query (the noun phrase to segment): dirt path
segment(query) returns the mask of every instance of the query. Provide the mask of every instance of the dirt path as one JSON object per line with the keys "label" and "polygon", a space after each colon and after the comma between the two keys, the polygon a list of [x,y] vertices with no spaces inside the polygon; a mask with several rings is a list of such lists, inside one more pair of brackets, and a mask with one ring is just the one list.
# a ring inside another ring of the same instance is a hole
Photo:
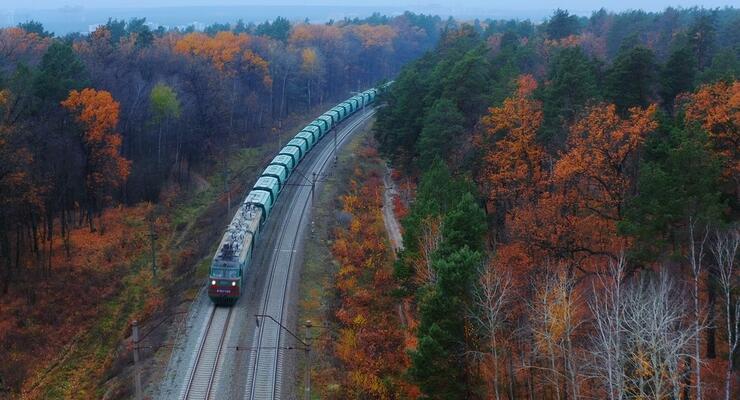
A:
{"label": "dirt path", "polygon": [[402,235],[399,221],[397,219],[394,211],[393,196],[399,195],[391,176],[391,172],[389,168],[387,168],[383,178],[384,185],[383,208],[383,216],[385,227],[391,243],[394,254],[403,249]]}

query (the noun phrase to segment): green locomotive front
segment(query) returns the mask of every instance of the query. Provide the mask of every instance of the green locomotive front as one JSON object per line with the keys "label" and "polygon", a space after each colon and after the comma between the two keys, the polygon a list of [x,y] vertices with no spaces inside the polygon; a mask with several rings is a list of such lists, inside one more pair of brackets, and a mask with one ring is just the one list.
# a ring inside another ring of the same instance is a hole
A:
{"label": "green locomotive front", "polygon": [[248,269],[254,248],[254,243],[259,230],[262,213],[261,209],[245,203],[240,207],[226,231],[213,258],[209,274],[208,291],[209,298],[217,305],[233,305],[242,293],[244,275]]}

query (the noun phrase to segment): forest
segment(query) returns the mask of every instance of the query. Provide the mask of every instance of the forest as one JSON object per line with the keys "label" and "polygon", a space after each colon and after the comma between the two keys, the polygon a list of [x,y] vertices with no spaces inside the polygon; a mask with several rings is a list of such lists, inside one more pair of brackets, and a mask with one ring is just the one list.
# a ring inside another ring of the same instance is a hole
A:
{"label": "forest", "polygon": [[[151,28],[144,19],[110,20],[90,33],[57,37],[34,20],[0,30],[0,398],[124,398],[132,388],[118,376],[130,360],[124,343],[131,319],[152,320],[171,304],[192,299],[199,271],[226,223],[231,200],[250,185],[250,175],[284,140],[282,135],[336,100],[385,80],[396,81],[381,100],[373,130],[377,148],[363,147],[359,158],[373,161],[375,168],[355,168],[338,206],[352,222],[335,230],[329,250],[338,268],[330,287],[335,338],[323,347],[330,368],[316,372],[322,398],[353,399],[735,399],[740,391],[740,274],[737,267],[740,201],[740,12],[736,9],[669,9],[659,12],[597,10],[587,18],[557,9],[546,21],[510,20],[460,21],[410,13],[309,24],[279,18],[259,24],[214,24],[203,31]],[[383,235],[381,158],[388,161],[401,191],[393,206],[402,221],[404,249],[393,257]]]}
{"label": "forest", "polygon": [[409,387],[392,383],[399,379],[416,386],[422,399],[732,399],[738,397],[738,343],[740,339],[740,278],[736,263],[739,243],[740,149],[740,12],[735,9],[667,9],[658,13],[597,11],[586,19],[559,9],[542,25],[524,21],[479,21],[447,26],[435,48],[404,68],[385,97],[374,130],[382,154],[391,160],[409,208],[403,220],[404,249],[395,263],[396,296],[413,305],[405,317],[415,341],[407,346],[409,368],[387,372],[382,391],[348,381],[346,398],[409,398]]}
{"label": "forest", "polygon": [[[75,34],[58,37],[33,20],[0,30],[0,350],[0,396],[33,390],[53,371],[60,370],[57,355],[71,359],[70,353],[86,334],[107,340],[97,351],[89,350],[73,368],[81,381],[62,389],[52,381],[45,383],[53,390],[69,390],[66,396],[97,397],[96,386],[107,368],[116,363],[117,344],[131,316],[145,317],[162,308],[163,298],[177,299],[182,293],[182,280],[193,279],[194,264],[208,253],[224,223],[227,196],[239,196],[249,180],[231,161],[254,158],[254,149],[269,145],[275,150],[283,141],[285,132],[353,90],[363,90],[398,73],[400,67],[434,46],[443,22],[437,17],[407,13],[392,18],[379,15],[324,24],[294,23],[280,17],[260,24],[214,24],[203,31],[151,29],[144,19],[110,20],[87,35]],[[204,206],[206,195],[220,210],[202,225],[214,228],[210,236],[188,237],[197,216],[182,204]],[[151,247],[153,261],[150,275],[144,267]],[[64,396],[43,391],[36,397]],[[171,265],[184,265],[182,269],[163,271]],[[102,359],[84,358],[97,353]]]}

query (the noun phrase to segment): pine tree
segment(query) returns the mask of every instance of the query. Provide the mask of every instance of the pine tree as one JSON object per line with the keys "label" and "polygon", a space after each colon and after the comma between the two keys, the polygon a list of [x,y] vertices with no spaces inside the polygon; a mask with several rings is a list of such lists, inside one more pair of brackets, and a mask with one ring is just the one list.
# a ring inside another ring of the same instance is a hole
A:
{"label": "pine tree", "polygon": [[445,159],[451,149],[451,144],[460,139],[461,134],[464,132],[463,123],[463,116],[451,100],[444,98],[438,99],[425,115],[423,128],[416,146],[419,155],[418,162],[420,168],[422,169],[432,164],[436,158]]}
{"label": "pine tree", "polygon": [[685,46],[681,46],[673,51],[661,72],[660,77],[660,92],[663,102],[665,108],[672,112],[675,98],[678,94],[690,91],[693,89],[696,72],[696,61],[691,49]]}
{"label": "pine tree", "polygon": [[426,397],[432,399],[461,399],[468,398],[472,380],[468,375],[464,356],[465,350],[465,313],[469,305],[469,294],[474,282],[476,272],[482,261],[481,254],[465,246],[446,257],[435,260],[433,266],[438,280],[434,288],[426,289],[421,298],[421,320],[418,330],[419,346],[412,354],[412,365],[409,373],[419,385]]}
{"label": "pine tree", "polygon": [[616,105],[619,112],[624,115],[630,107],[638,106],[644,108],[650,104],[653,97],[656,66],[653,52],[645,47],[639,47],[627,48],[623,47],[606,75],[606,95],[609,100]]}
{"label": "pine tree", "polygon": [[598,97],[597,76],[597,68],[588,58],[580,47],[568,47],[559,51],[553,59],[549,68],[547,82],[542,91],[543,109],[544,114],[543,133],[544,138],[560,143],[567,137],[567,128],[573,121],[577,113],[581,111],[588,101]]}
{"label": "pine tree", "polygon": [[638,181],[638,194],[627,202],[624,220],[619,225],[620,231],[636,238],[635,256],[646,261],[654,260],[658,255],[658,251],[680,245],[675,233],[685,231],[685,225],[690,218],[706,221],[716,221],[721,213],[722,203],[719,187],[719,181],[721,174],[721,165],[716,156],[712,155],[707,146],[707,135],[699,129],[679,125],[663,128],[662,134],[651,139],[646,145],[646,159],[641,163]]}
{"label": "pine tree", "polygon": [[579,23],[577,15],[570,15],[567,10],[557,9],[546,25],[546,31],[548,38],[558,40],[556,39],[561,39],[571,35],[577,34],[579,30]]}
{"label": "pine tree", "polygon": [[50,46],[43,57],[34,84],[34,91],[36,95],[44,101],[55,106],[67,97],[70,91],[74,89],[80,89],[84,84],[85,70],[84,66],[75,53],[71,46],[55,40]]}

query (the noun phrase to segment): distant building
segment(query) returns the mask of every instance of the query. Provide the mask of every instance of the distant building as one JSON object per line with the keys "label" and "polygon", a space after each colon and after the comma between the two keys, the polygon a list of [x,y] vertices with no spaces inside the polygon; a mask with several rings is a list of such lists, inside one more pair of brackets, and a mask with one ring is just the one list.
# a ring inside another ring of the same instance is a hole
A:
{"label": "distant building", "polygon": [[160,27],[164,28],[165,31],[167,31],[171,28],[167,25],[164,25],[149,21],[148,21],[143,24],[150,28],[150,30],[155,31]]}
{"label": "distant building", "polygon": [[205,23],[197,22],[199,21],[195,21],[185,25],[181,25],[177,27],[180,31],[186,30],[191,27],[196,31],[204,31],[207,25]]}

